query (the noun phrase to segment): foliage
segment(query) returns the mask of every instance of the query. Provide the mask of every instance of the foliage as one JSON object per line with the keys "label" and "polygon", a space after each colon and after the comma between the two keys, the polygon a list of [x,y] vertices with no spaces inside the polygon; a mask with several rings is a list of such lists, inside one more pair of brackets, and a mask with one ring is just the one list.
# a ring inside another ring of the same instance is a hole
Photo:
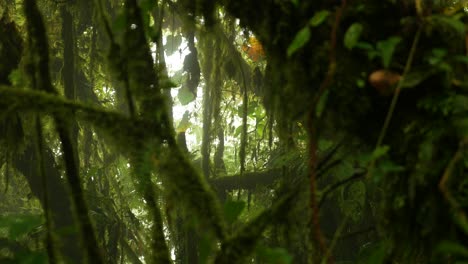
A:
{"label": "foliage", "polygon": [[460,2],[450,7],[421,1],[324,1],[228,1],[188,0],[166,1],[106,0],[84,1],[0,1],[0,219],[0,263],[374,263],[461,263],[468,260],[468,179],[468,96],[466,28],[467,18]]}

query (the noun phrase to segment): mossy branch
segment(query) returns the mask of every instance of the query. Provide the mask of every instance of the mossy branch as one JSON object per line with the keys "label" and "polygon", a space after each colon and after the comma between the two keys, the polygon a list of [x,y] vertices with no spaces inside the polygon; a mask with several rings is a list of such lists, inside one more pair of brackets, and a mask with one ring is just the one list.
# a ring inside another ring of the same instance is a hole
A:
{"label": "mossy branch", "polygon": [[125,148],[128,145],[132,145],[136,141],[144,140],[150,136],[157,137],[163,139],[167,137],[160,131],[158,123],[144,120],[137,118],[133,119],[125,115],[118,112],[96,107],[86,104],[69,100],[59,96],[40,91],[14,88],[0,85],[0,109],[4,109],[7,113],[24,112],[39,113],[47,115],[56,115],[61,114],[69,118],[72,117],[91,125],[107,136],[119,147]]}
{"label": "mossy branch", "polygon": [[49,202],[49,193],[47,176],[45,168],[44,153],[44,143],[42,127],[40,118],[36,116],[35,123],[36,134],[35,137],[35,147],[36,155],[38,158],[38,162],[37,166],[38,174],[41,179],[41,184],[43,191],[43,209],[45,218],[46,230],[46,246],[48,257],[49,263],[53,264],[57,263],[57,258],[55,250],[53,244],[54,244],[52,231],[53,225],[51,215],[52,213],[50,209]]}
{"label": "mossy branch", "polygon": [[242,227],[236,234],[221,245],[221,249],[216,258],[215,263],[219,264],[230,263],[246,263],[246,258],[252,254],[265,229],[276,221],[280,221],[281,215],[288,211],[294,202],[297,194],[297,190],[292,190],[292,191],[277,199],[271,207],[263,212],[258,216]]}
{"label": "mossy branch", "polygon": [[[71,136],[71,132],[69,120],[61,113],[55,113],[54,118],[57,132],[61,141],[65,165],[66,174],[70,189],[78,224],[79,224],[83,245],[87,253],[88,260],[98,264],[103,262],[102,258],[95,235],[94,229],[88,214],[88,209],[83,195],[83,191],[79,174],[79,165],[78,156]],[[49,62],[48,41],[46,36],[46,32],[43,20],[35,0],[24,0],[24,6],[29,44],[30,54],[32,61],[31,65],[34,70],[32,73],[34,74],[33,81],[36,86],[35,88],[53,94],[58,94],[53,86],[51,81],[49,69]]]}

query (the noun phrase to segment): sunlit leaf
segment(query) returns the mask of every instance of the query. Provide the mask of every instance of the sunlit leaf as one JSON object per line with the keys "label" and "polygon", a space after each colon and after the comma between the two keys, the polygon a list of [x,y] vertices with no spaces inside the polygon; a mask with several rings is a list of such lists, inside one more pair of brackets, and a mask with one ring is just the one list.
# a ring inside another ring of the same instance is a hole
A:
{"label": "sunlit leaf", "polygon": [[190,126],[190,122],[189,111],[185,111],[185,112],[176,130],[176,132],[185,132]]}
{"label": "sunlit leaf", "polygon": [[164,48],[166,52],[167,56],[169,56],[175,53],[179,48],[182,42],[182,36],[180,35],[168,35],[166,39],[166,44],[165,42]]}
{"label": "sunlit leaf", "polygon": [[[347,49],[352,50],[358,43],[360,36],[362,32],[363,28],[362,24],[358,23],[353,23],[348,29],[345,34],[344,39],[344,45]],[[372,46],[370,46],[370,49],[372,49]]]}
{"label": "sunlit leaf", "polygon": [[296,34],[296,35],[294,39],[287,49],[287,53],[288,57],[292,56],[295,52],[307,44],[307,43],[310,39],[311,34],[310,30],[307,26],[303,28]]}
{"label": "sunlit leaf", "polygon": [[324,22],[329,15],[330,14],[329,11],[325,10],[321,10],[321,11],[315,13],[313,17],[310,19],[309,24],[310,26],[314,26],[312,27],[318,26]]}
{"label": "sunlit leaf", "polygon": [[234,136],[236,137],[239,136],[242,131],[242,126],[238,126],[235,130],[234,132]]}
{"label": "sunlit leaf", "polygon": [[159,81],[159,87],[162,89],[167,89],[174,88],[178,86],[175,82],[166,76],[161,76],[160,80]]}
{"label": "sunlit leaf", "polygon": [[179,91],[177,96],[179,100],[182,105],[186,105],[191,102],[195,100],[196,97],[195,96],[186,86],[182,86]]}

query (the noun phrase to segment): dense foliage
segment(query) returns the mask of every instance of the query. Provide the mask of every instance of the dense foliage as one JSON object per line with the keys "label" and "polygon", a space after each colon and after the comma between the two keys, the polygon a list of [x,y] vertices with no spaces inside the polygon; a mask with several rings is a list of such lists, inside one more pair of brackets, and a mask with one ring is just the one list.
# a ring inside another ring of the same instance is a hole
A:
{"label": "dense foliage", "polygon": [[180,0],[70,1],[0,0],[0,263],[464,263],[468,261],[468,50],[467,18],[464,1],[395,1],[217,0]]}

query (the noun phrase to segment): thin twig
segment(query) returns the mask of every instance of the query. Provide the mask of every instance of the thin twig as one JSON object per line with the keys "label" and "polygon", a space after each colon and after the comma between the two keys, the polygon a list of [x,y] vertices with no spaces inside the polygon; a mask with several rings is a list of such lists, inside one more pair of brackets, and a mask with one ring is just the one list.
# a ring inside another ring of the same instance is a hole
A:
{"label": "thin twig", "polygon": [[466,228],[468,225],[468,219],[464,211],[462,210],[460,205],[456,199],[452,195],[447,185],[448,182],[451,176],[456,164],[463,158],[463,152],[464,148],[468,145],[468,138],[465,138],[460,144],[458,149],[452,158],[444,171],[443,176],[440,181],[438,186],[445,199],[449,204],[452,209],[454,210],[457,224],[459,225],[464,232],[468,235],[468,229]]}
{"label": "thin twig", "polygon": [[[379,135],[375,148],[376,150],[381,146],[391,120],[398,101],[399,95],[405,78],[408,74],[411,68],[412,63],[416,52],[417,45],[421,35],[423,27],[423,24],[421,24],[414,38],[403,73],[400,80],[397,85],[388,111],[385,119],[384,124]],[[373,159],[369,164],[367,177],[371,177],[373,170],[375,166],[376,159]]]}
{"label": "thin twig", "polygon": [[352,175],[352,176],[337,182],[327,188],[326,189],[323,193],[319,202],[319,207],[320,209],[328,195],[341,186],[364,177],[365,173],[359,173]]}
{"label": "thin twig", "polygon": [[[325,78],[321,84],[319,90],[313,100],[308,117],[309,149],[310,191],[310,205],[312,212],[311,224],[313,228],[311,229],[312,233],[310,239],[318,243],[319,249],[322,254],[327,254],[328,251],[325,240],[320,228],[319,217],[319,209],[316,196],[317,194],[317,168],[318,164],[317,153],[318,147],[317,128],[315,120],[316,107],[322,95],[328,88],[333,79],[336,69],[336,56],[337,34],[338,29],[342,14],[346,6],[346,0],[342,0],[341,5],[336,12],[335,21],[331,32],[330,41],[329,64],[327,73]],[[329,263],[333,263],[333,257],[329,256],[327,259]]]}

